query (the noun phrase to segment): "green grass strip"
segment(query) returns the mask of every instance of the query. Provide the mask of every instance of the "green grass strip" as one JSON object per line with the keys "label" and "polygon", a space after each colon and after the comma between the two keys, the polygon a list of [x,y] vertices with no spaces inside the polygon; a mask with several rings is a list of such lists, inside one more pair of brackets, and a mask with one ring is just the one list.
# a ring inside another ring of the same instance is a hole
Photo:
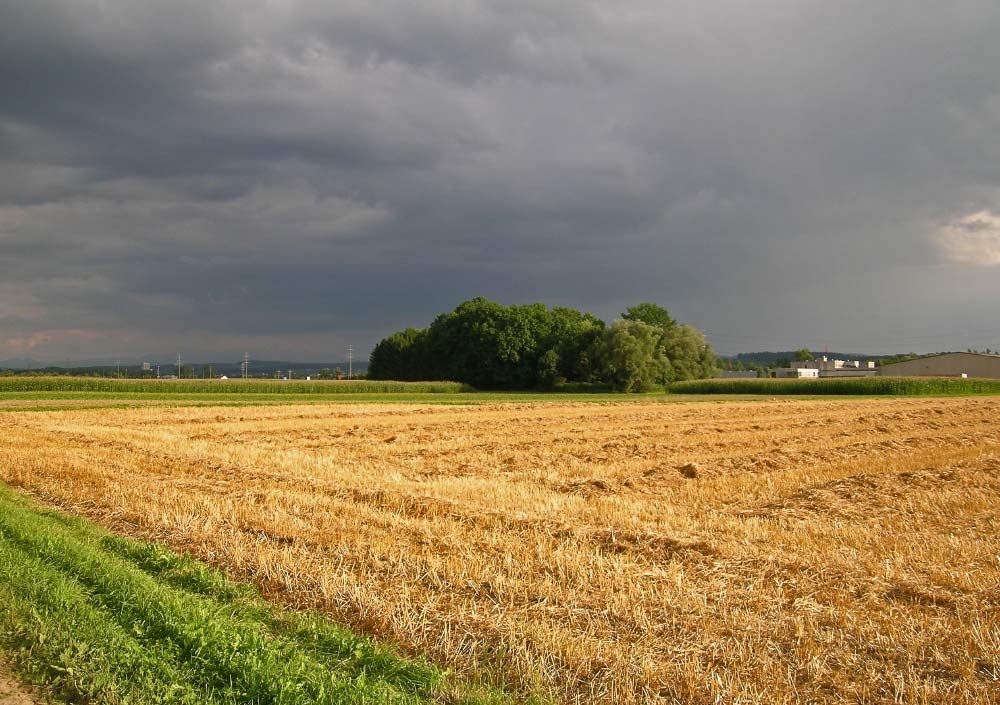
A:
{"label": "green grass strip", "polygon": [[[200,703],[300,705],[317,703],[374,704],[414,704],[437,702],[445,684],[450,693],[463,692],[444,672],[428,663],[406,657],[315,615],[284,611],[261,599],[253,587],[233,583],[217,571],[158,545],[116,537],[83,520],[44,510],[0,486],[0,646],[10,651],[20,665],[60,691],[95,702],[116,704],[163,703]],[[469,686],[454,702],[477,703],[508,701],[500,693],[485,693]]]}

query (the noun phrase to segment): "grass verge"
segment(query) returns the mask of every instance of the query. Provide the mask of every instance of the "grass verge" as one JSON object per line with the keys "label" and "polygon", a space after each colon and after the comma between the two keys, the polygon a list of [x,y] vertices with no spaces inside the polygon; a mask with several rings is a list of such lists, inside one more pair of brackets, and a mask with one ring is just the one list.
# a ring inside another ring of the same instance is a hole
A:
{"label": "grass verge", "polygon": [[231,582],[220,573],[158,545],[114,536],[87,521],[38,508],[34,503],[0,486],[0,647],[10,652],[19,668],[72,699],[113,704],[163,703],[304,705],[318,703],[395,704],[508,702],[502,695],[463,684],[428,662],[409,658],[316,616],[283,610],[262,600],[252,587]]}

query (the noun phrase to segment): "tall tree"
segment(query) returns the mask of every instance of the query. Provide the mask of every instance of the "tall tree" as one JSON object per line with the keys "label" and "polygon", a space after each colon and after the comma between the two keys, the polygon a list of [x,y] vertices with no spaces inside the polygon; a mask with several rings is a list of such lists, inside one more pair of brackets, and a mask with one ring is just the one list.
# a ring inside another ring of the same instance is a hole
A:
{"label": "tall tree", "polygon": [[674,326],[676,322],[665,308],[653,303],[647,302],[643,302],[627,309],[622,315],[623,320],[639,321],[658,328],[664,329],[668,329]]}
{"label": "tall tree", "polygon": [[668,375],[670,364],[661,345],[662,329],[637,320],[625,320],[614,323],[605,333],[600,349],[599,358],[605,381],[617,391],[630,392],[647,391],[660,382]]}
{"label": "tall tree", "polygon": [[427,329],[406,328],[408,329],[392,334],[378,343],[372,351],[369,360],[368,377],[372,379],[391,379],[409,381],[427,379],[426,361]]}
{"label": "tall tree", "polygon": [[691,326],[678,324],[663,332],[660,342],[663,352],[670,365],[662,382],[671,382],[712,377],[717,372],[715,355],[711,347],[706,341],[702,333]]}

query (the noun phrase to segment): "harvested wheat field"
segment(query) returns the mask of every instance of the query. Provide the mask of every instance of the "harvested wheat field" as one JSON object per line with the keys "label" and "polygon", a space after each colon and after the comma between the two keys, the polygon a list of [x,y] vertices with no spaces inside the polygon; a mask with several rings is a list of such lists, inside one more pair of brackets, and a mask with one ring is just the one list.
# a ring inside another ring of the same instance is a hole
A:
{"label": "harvested wheat field", "polygon": [[363,405],[65,411],[0,414],[0,480],[127,535],[163,541],[261,585],[268,596],[291,606],[318,608],[339,621],[470,674],[491,674],[521,694],[542,693],[561,703],[827,702],[1000,703],[1000,401],[997,397],[594,405],[553,404],[456,407]]}

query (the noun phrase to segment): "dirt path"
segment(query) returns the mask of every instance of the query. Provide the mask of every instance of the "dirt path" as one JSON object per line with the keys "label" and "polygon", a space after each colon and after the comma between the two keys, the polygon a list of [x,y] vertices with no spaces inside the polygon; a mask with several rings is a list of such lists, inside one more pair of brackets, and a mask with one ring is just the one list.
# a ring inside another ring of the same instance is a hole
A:
{"label": "dirt path", "polygon": [[0,705],[39,705],[45,701],[29,688],[23,685],[10,674],[9,663],[0,656]]}

